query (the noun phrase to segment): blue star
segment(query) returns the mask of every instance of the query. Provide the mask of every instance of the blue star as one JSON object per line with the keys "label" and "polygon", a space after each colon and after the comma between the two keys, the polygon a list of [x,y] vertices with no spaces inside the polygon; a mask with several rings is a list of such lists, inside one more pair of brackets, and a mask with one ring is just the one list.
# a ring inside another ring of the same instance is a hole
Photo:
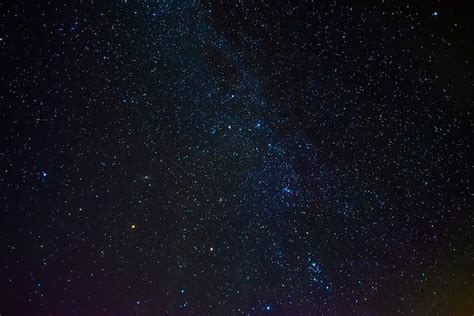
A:
{"label": "blue star", "polygon": [[259,121],[257,121],[256,125],[255,123],[255,128],[259,129],[260,128],[262,127],[262,123]]}
{"label": "blue star", "polygon": [[434,11],[432,14],[432,16],[438,16],[439,14],[439,12],[438,11]]}
{"label": "blue star", "polygon": [[271,309],[271,304],[270,306],[269,304],[265,306],[264,309],[266,311],[270,311]]}
{"label": "blue star", "polygon": [[46,171],[42,171],[41,174],[42,177],[45,178],[49,175],[48,174]]}

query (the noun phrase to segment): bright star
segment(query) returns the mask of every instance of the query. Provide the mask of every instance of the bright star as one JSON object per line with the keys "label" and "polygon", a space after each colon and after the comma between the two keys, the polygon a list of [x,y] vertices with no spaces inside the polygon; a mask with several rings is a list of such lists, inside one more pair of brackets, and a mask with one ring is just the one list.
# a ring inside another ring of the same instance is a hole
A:
{"label": "bright star", "polygon": [[291,193],[291,189],[287,188],[289,187],[285,187],[281,190],[285,193]]}

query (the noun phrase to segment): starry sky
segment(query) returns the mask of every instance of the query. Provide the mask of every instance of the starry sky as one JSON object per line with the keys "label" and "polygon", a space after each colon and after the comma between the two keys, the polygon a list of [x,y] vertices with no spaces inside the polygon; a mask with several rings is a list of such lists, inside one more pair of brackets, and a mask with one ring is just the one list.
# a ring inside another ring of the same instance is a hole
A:
{"label": "starry sky", "polygon": [[12,1],[0,5],[1,98],[0,127],[0,315],[471,315],[474,311],[472,149],[474,72],[474,54],[472,12],[465,1],[379,1],[367,6],[357,1],[184,1],[132,0],[102,1]]}

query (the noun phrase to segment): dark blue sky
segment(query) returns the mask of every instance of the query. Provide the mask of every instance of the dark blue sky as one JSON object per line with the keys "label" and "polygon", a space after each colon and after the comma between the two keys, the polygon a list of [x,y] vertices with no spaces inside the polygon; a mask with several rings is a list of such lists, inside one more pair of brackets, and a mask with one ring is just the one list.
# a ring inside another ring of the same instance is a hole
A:
{"label": "dark blue sky", "polygon": [[331,1],[269,3],[265,1],[221,2],[131,1],[44,3],[13,2],[1,6],[0,50],[2,55],[1,94],[0,204],[3,227],[0,234],[0,313],[11,315],[387,315],[409,314],[470,315],[473,311],[472,248],[472,148],[473,60],[472,23],[464,2],[385,3],[369,6]]}

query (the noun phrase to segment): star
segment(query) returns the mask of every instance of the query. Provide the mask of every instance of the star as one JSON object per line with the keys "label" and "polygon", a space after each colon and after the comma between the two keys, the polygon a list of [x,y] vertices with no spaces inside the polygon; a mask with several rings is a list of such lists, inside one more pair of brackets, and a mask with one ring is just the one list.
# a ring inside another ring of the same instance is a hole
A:
{"label": "star", "polygon": [[289,187],[285,186],[282,190],[283,193],[287,193],[288,194],[292,192],[292,191]]}

